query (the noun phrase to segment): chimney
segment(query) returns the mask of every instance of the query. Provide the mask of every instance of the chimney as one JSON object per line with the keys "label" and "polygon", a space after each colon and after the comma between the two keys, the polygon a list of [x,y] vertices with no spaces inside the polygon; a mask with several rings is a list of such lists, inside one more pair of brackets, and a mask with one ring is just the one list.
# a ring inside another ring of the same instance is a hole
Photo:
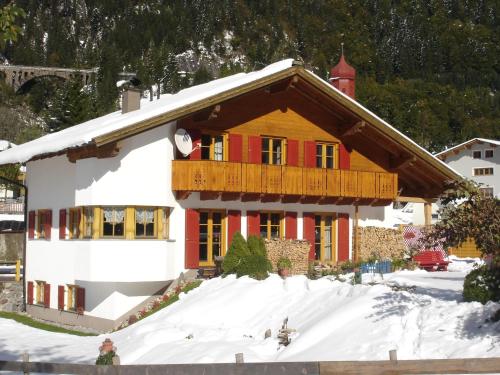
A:
{"label": "chimney", "polygon": [[126,87],[122,94],[122,114],[123,114],[140,109],[141,90],[137,88],[133,87]]}
{"label": "chimney", "polygon": [[330,79],[329,80],[332,85],[339,90],[353,99],[355,99],[355,82],[356,70],[346,62],[343,52],[343,47],[342,52],[339,63],[331,69]]}

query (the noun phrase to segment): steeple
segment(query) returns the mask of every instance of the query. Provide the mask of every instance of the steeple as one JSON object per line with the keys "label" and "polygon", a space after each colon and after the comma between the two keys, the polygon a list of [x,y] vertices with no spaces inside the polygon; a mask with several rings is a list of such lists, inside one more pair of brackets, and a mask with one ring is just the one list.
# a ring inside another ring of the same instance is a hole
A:
{"label": "steeple", "polygon": [[342,47],[340,61],[336,66],[331,69],[330,76],[329,80],[332,85],[345,94],[355,99],[355,82],[356,70],[346,62],[343,51],[343,42]]}

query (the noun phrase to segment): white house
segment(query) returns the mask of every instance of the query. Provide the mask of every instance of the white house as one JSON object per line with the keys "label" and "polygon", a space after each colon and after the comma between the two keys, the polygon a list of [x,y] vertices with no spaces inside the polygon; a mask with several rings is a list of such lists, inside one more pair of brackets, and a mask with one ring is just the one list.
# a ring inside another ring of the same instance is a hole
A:
{"label": "white house", "polygon": [[[140,303],[163,288],[183,271],[213,266],[214,257],[225,254],[236,230],[245,235],[306,239],[311,243],[309,259],[329,263],[342,262],[356,257],[357,245],[354,230],[359,226],[383,224],[394,200],[428,202],[439,195],[446,180],[460,178],[453,170],[354,100],[355,71],[342,57],[340,63],[332,69],[333,85],[290,60],[281,61],[256,72],[235,75],[183,90],[174,95],[165,95],[154,101],[139,101],[139,94],[131,90],[124,93],[122,110],[46,136],[0,153],[0,164],[26,162],[29,193],[29,214],[26,271],[28,312],[34,316],[69,324],[85,325],[103,330],[112,329]],[[175,134],[180,128],[187,130],[194,147],[186,158],[176,147]]]}
{"label": "white house", "polygon": [[500,147],[500,141],[480,138],[475,138],[441,152],[435,155],[441,160],[465,177],[473,180],[481,185],[480,188],[484,195],[494,197],[500,198]]}

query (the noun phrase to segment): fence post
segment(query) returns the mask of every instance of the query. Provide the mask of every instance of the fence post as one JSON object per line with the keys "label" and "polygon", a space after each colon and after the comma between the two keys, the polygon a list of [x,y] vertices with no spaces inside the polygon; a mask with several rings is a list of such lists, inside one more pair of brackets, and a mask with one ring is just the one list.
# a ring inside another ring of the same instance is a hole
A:
{"label": "fence post", "polygon": [[235,355],[236,363],[244,363],[244,354],[242,353],[236,353]]}
{"label": "fence post", "polygon": [[24,375],[29,375],[29,355],[27,351],[23,352],[22,357],[23,367],[23,371]]}
{"label": "fence post", "polygon": [[389,353],[389,357],[390,361],[397,361],[397,350],[390,350]]}
{"label": "fence post", "polygon": [[18,282],[20,281],[20,260],[19,258],[16,262],[16,272],[15,281]]}

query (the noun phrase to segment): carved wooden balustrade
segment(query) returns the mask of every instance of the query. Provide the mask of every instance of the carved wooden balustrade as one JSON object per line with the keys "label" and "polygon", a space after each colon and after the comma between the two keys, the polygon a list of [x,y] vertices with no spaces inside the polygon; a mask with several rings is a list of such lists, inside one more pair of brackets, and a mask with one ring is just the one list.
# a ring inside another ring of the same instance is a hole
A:
{"label": "carved wooden balustrade", "polygon": [[393,173],[330,169],[293,167],[284,165],[268,165],[244,163],[201,160],[173,160],[172,165],[173,174],[172,185],[172,190],[182,193],[180,197],[187,197],[192,192],[231,193],[234,198],[237,194],[258,196],[297,197],[297,201],[306,197],[315,197],[328,203],[335,203],[336,200],[342,203],[348,203],[356,201],[366,204],[387,204],[395,199],[397,194],[397,174]]}

